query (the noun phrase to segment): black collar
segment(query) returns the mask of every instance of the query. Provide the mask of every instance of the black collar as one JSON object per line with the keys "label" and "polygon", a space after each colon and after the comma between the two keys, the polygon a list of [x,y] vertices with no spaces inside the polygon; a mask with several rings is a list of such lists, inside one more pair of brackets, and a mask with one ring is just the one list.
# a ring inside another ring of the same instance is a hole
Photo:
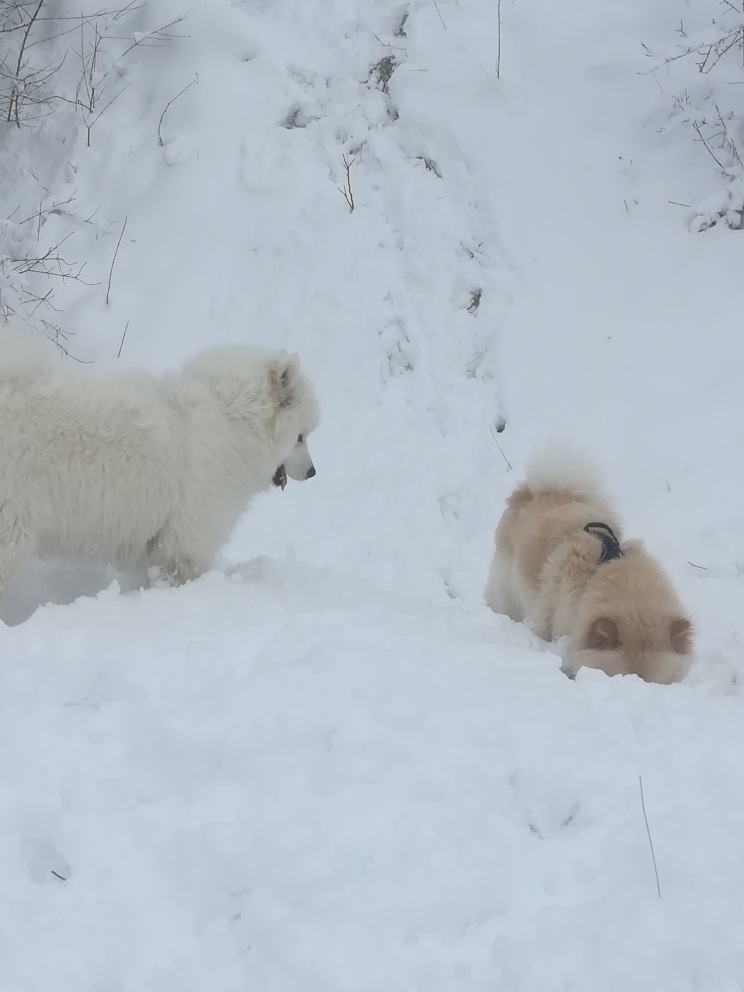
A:
{"label": "black collar", "polygon": [[589,522],[583,529],[601,542],[602,548],[598,564],[602,564],[624,556],[619,540],[609,525],[602,522]]}

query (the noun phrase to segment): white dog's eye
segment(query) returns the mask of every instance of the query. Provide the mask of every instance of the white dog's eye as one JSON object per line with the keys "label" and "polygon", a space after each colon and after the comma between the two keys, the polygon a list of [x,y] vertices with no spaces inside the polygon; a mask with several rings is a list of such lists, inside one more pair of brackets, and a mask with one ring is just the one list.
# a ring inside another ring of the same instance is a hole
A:
{"label": "white dog's eye", "polygon": [[302,444],[304,439],[304,438],[303,434],[299,434],[301,435],[298,435],[297,443]]}

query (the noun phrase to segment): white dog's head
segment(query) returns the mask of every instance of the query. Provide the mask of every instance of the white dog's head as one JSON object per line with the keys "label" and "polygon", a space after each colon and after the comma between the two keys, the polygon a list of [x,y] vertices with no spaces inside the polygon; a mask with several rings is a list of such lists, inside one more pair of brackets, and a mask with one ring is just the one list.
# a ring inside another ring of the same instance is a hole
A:
{"label": "white dog's head", "polygon": [[299,359],[295,354],[280,353],[273,363],[270,372],[270,383],[278,411],[277,416],[280,431],[283,437],[288,431],[292,447],[277,468],[272,481],[277,486],[284,488],[288,477],[300,481],[312,478],[317,474],[308,446],[308,436],[318,426],[319,418],[318,402],[311,384],[301,373]]}
{"label": "white dog's head", "polygon": [[215,347],[199,353],[184,365],[186,375],[206,382],[231,419],[247,431],[247,437],[263,464],[270,460],[270,478],[274,485],[284,488],[288,476],[296,480],[312,479],[316,472],[308,447],[308,436],[319,424],[319,407],[312,385],[302,373],[298,356],[284,351],[270,351],[253,345],[237,344]]}

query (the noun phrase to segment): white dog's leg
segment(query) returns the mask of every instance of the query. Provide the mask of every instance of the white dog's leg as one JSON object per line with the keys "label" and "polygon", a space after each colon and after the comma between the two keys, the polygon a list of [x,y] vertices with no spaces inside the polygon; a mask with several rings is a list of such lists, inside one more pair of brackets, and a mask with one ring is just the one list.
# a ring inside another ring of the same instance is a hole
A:
{"label": "white dog's leg", "polygon": [[157,568],[162,578],[170,585],[179,586],[200,576],[211,567],[212,561],[210,556],[191,546],[180,537],[177,530],[169,522],[147,546],[147,558],[149,566]]}
{"label": "white dog's leg", "polygon": [[4,504],[0,504],[0,598],[16,574],[33,553],[33,545],[25,522],[18,519],[12,512],[10,508],[12,504],[8,501]]}
{"label": "white dog's leg", "polygon": [[494,612],[508,616],[515,621],[520,622],[524,620],[524,612],[513,587],[512,574],[512,561],[502,558],[497,552],[492,560],[485,589],[485,602]]}

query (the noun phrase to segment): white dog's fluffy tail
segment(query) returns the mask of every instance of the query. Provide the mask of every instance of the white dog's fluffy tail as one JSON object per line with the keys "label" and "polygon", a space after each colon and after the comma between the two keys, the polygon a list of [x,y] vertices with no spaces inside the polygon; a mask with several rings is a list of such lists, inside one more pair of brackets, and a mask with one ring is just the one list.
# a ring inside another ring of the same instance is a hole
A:
{"label": "white dog's fluffy tail", "polygon": [[544,444],[534,451],[527,462],[524,485],[532,493],[548,490],[566,491],[595,502],[605,502],[607,498],[601,477],[600,469],[591,457],[584,451],[568,443],[560,441],[551,441]]}

